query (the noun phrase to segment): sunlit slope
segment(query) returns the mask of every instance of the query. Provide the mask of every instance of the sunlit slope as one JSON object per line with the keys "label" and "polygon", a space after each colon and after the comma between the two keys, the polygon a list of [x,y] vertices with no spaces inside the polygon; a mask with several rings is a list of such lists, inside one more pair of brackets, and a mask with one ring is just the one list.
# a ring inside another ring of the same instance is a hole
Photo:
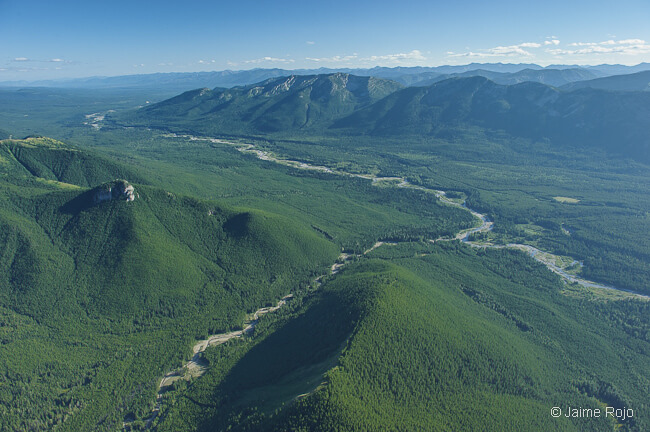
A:
{"label": "sunlit slope", "polygon": [[119,178],[127,178],[135,182],[147,182],[144,178],[134,169],[88,151],[79,149],[56,140],[44,137],[33,137],[20,140],[6,139],[0,141],[0,173],[10,175],[14,183],[20,179],[29,181],[36,180],[47,183],[54,181],[86,187],[95,186],[101,183]]}
{"label": "sunlit slope", "polygon": [[160,376],[184,359],[195,338],[241,326],[246,313],[277,300],[328,269],[340,251],[320,233],[289,218],[264,211],[223,205],[217,202],[194,199],[137,182],[131,183],[115,178],[130,175],[140,178],[131,167],[52,140],[42,138],[0,142],[0,360],[0,430],[82,430],[114,430],[129,412],[147,413]]}
{"label": "sunlit slope", "polygon": [[198,311],[205,303],[215,307],[215,298],[224,301],[217,308],[241,310],[288,293],[293,272],[303,274],[327,265],[336,257],[335,247],[316,232],[277,215],[251,210],[225,207],[213,202],[196,200],[139,184],[135,185],[134,200],[116,199],[97,203],[99,191],[117,183],[110,182],[93,189],[82,188],[127,175],[139,178],[131,168],[47,138],[0,141],[1,204],[0,211],[2,264],[3,303],[18,308],[21,312],[42,318],[70,314],[111,316],[141,314],[169,316]]}
{"label": "sunlit slope", "polygon": [[[571,91],[536,82],[510,82],[499,84],[481,76],[451,78],[426,86],[403,88],[393,81],[338,73],[330,75],[298,76],[275,78],[253,85],[225,90],[195,90],[142,109],[121,114],[114,118],[118,123],[205,134],[253,134],[268,133],[322,135],[426,136],[444,138],[463,136],[476,128],[492,131],[503,131],[512,136],[551,142],[556,148],[596,148],[645,161],[650,160],[650,134],[644,124],[650,113],[650,93],[646,91],[610,91],[626,84],[604,85],[605,89],[584,87]],[[636,79],[631,86],[640,89]]]}
{"label": "sunlit slope", "polygon": [[627,311],[637,316],[648,310],[648,303],[622,303],[611,307],[575,300],[560,294],[559,279],[521,253],[502,251],[483,253],[450,246],[431,249],[431,254],[413,258],[413,250],[401,247],[376,250],[397,264],[374,260],[351,267],[323,287],[322,293],[291,319],[278,319],[248,345],[239,343],[205,353],[211,368],[207,375],[172,399],[177,403],[164,415],[158,430],[315,431],[437,430],[514,431],[563,430],[611,430],[613,422],[602,419],[556,419],[549,416],[552,406],[597,408],[602,405],[635,407],[636,418],[620,422],[625,430],[643,431],[649,419],[641,413],[647,406],[644,390],[648,384],[649,322],[624,323],[619,320]]}
{"label": "sunlit slope", "polygon": [[152,127],[197,131],[204,133],[251,133],[285,131],[324,127],[337,118],[351,113],[356,109],[368,105],[402,87],[394,81],[371,77],[361,77],[340,73],[328,75],[313,75],[272,78],[257,84],[229,89],[200,89],[184,93],[176,97],[119,117],[119,121]]}
{"label": "sunlit slope", "polygon": [[198,311],[203,303],[219,298],[237,309],[252,301],[286,294],[293,272],[320,268],[335,257],[334,246],[311,231],[296,226],[282,217],[255,211],[234,210],[211,203],[182,197],[136,184],[136,199],[131,202],[117,200],[93,204],[94,190],[87,192],[54,192],[29,199],[20,199],[13,203],[16,216],[3,212],[4,253],[2,260],[5,265],[5,295],[16,299],[21,309],[40,316],[83,310],[91,315],[152,314],[172,315]]}

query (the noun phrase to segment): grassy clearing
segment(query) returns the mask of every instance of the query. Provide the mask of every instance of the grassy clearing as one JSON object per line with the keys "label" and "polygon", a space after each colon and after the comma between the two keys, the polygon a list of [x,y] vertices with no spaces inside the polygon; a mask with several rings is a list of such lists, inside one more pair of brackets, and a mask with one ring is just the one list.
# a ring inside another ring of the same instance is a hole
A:
{"label": "grassy clearing", "polygon": [[65,190],[80,190],[83,189],[79,186],[73,184],[47,179],[36,177],[36,181]]}

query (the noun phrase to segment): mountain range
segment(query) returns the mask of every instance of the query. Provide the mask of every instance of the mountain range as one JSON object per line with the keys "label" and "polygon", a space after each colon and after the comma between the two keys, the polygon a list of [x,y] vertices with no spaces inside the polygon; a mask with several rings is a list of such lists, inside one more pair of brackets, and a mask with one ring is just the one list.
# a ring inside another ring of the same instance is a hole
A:
{"label": "mountain range", "polygon": [[583,88],[590,88],[615,91],[650,91],[650,71],[644,71],[625,75],[618,75],[583,81],[572,82],[565,85],[562,88],[566,90],[573,90]]}
{"label": "mountain range", "polygon": [[[642,91],[619,92],[601,88],[614,81],[616,88],[633,88],[646,79],[648,73],[642,73],[587,81],[594,86],[567,90],[536,82],[502,85],[482,76],[448,78],[430,85],[404,88],[398,83],[389,80],[338,73],[329,75],[294,76],[270,79],[258,84],[230,89],[195,90],[147,107],[116,116],[117,121],[132,125],[144,125],[166,129],[201,131],[206,134],[266,133],[278,132],[335,134],[339,133],[386,136],[433,136],[442,138],[478,127],[484,130],[503,131],[512,136],[536,140],[549,140],[553,145],[567,147],[593,147],[646,161],[650,160],[650,130],[644,126],[650,116],[650,93]],[[512,73],[506,78],[497,74],[498,79],[514,80]],[[560,73],[574,73],[574,69],[566,69]],[[526,69],[526,74],[539,72]]]}
{"label": "mountain range", "polygon": [[[83,96],[98,101],[59,113],[62,131],[80,146],[40,136],[9,140],[22,123],[4,122],[0,131],[0,430],[112,431],[116,430],[195,431],[275,431],[482,430],[648,431],[650,303],[627,292],[565,284],[559,276],[521,250],[501,247],[500,240],[534,246],[582,277],[601,274],[595,281],[647,292],[648,152],[650,93],[642,88],[644,73],[588,80],[583,88],[558,88],[559,83],[598,74],[591,70],[496,66],[461,76],[461,69],[409,70],[412,82],[397,81],[403,70],[376,70],[397,79],[340,72],[260,78],[258,83],[232,87],[198,88],[135,110],[124,101],[111,113],[97,90],[83,90]],[[633,408],[636,415],[625,419],[551,417],[551,406]],[[42,119],[62,110],[55,102],[67,89],[13,93],[24,100],[30,122],[40,105],[46,105]],[[495,230],[473,233],[496,247],[471,247],[450,239],[479,220],[464,205],[488,215]],[[221,141],[159,133],[157,129],[235,139]],[[5,100],[9,118],[24,117]],[[405,87],[424,77],[436,82]],[[609,159],[613,153],[633,160]]]}
{"label": "mountain range", "polygon": [[187,92],[168,100],[144,108],[133,113],[133,121],[147,121],[153,127],[167,128],[176,126],[181,127],[189,122],[195,125],[209,125],[210,129],[221,129],[225,131],[246,130],[254,130],[268,132],[283,131],[326,126],[334,119],[350,114],[355,110],[369,105],[401,88],[401,85],[393,81],[371,77],[361,77],[340,73],[328,75],[294,76],[268,79],[257,84],[229,89],[200,89]]}
{"label": "mountain range", "polygon": [[[642,63],[636,66],[612,65],[581,66],[577,65],[552,65],[545,67],[533,64],[472,63],[467,65],[448,65],[433,67],[406,67],[340,68],[300,69],[291,70],[278,68],[242,70],[236,71],[230,70],[207,72],[179,72],[100,77],[93,77],[51,80],[27,81],[10,81],[0,82],[0,87],[46,87],[104,89],[148,89],[169,92],[181,92],[198,88],[230,87],[253,84],[272,78],[294,75],[308,75],[331,74],[339,72],[360,76],[370,76],[394,80],[404,85],[410,85],[416,82],[443,76],[447,77],[465,74],[464,76],[483,75],[492,72],[499,74],[514,74],[526,70],[531,79],[536,79],[531,71],[558,71],[568,69],[581,70],[582,74],[575,72],[571,75],[565,75],[565,79],[578,80],[615,75],[627,74],[650,70],[650,63]],[[553,77],[561,75],[557,72],[550,72]]]}
{"label": "mountain range", "polygon": [[[458,77],[468,77],[479,76],[487,78],[498,84],[508,85],[517,84],[523,82],[536,82],[558,87],[567,84],[577,82],[583,82],[597,78],[600,75],[588,69],[580,68],[554,69],[534,69],[528,68],[515,72],[499,72],[481,69],[472,70],[460,73],[445,74],[430,78],[426,78],[422,74],[412,75],[408,77],[415,80],[409,85],[420,86],[427,86],[446,79]],[[420,77],[424,78],[420,82],[416,79]]]}

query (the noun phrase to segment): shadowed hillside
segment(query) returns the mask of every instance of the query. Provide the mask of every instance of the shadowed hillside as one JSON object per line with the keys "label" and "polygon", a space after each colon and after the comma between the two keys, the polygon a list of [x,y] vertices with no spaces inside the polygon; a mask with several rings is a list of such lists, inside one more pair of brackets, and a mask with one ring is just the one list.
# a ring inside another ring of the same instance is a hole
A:
{"label": "shadowed hillside", "polygon": [[582,89],[570,92],[563,91],[541,84],[529,82],[510,86],[499,85],[483,77],[461,78],[446,80],[429,86],[403,89],[334,123],[334,128],[347,130],[353,133],[367,133],[390,136],[405,135],[442,135],[476,126],[493,130],[502,130],[512,135],[541,140],[547,139],[559,147],[597,147],[629,157],[650,161],[650,131],[644,126],[650,116],[650,95],[646,92],[620,93],[594,89]]}

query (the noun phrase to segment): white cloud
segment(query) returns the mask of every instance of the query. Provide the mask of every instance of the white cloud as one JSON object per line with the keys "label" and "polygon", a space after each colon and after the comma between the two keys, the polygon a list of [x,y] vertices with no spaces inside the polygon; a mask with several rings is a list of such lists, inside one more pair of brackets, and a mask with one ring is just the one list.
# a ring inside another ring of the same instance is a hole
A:
{"label": "white cloud", "polygon": [[242,62],[248,64],[271,63],[293,63],[295,60],[292,59],[278,58],[267,56],[258,59],[246,60]]}
{"label": "white cloud", "polygon": [[13,62],[21,62],[42,63],[70,63],[72,62],[59,58],[53,58],[45,60],[41,59],[32,59],[25,57],[17,57],[13,59]]}
{"label": "white cloud", "polygon": [[544,45],[548,46],[549,45],[555,45],[555,46],[559,45],[560,41],[557,39],[553,39],[551,40],[546,40],[544,43]]}
{"label": "white cloud", "polygon": [[306,41],[306,44],[309,45],[313,45],[316,43],[313,41]]}
{"label": "white cloud", "polygon": [[[236,62],[229,60],[226,62],[228,66],[233,67],[239,66],[243,64],[250,64],[273,63],[281,63],[285,64],[294,63],[296,60],[289,58],[281,58],[266,56],[261,58],[248,60],[244,60],[239,62]],[[216,62],[213,59],[212,63]]]}
{"label": "white cloud", "polygon": [[383,55],[374,55],[362,60],[374,62],[381,61],[387,61],[395,63],[398,63],[406,61],[422,61],[426,59],[419,50],[413,50],[408,53],[402,53]]}
{"label": "white cloud", "polygon": [[317,62],[332,63],[336,63],[347,62],[358,58],[358,54],[354,54],[352,55],[342,56],[336,55],[338,56],[319,58],[315,58],[307,57],[306,60]]}
{"label": "white cloud", "polygon": [[575,42],[567,45],[575,49],[548,49],[547,52],[557,56],[571,55],[608,54],[634,55],[650,53],[650,45],[645,40],[637,39],[626,39],[617,41],[613,40],[609,40],[600,42]]}
{"label": "white cloud", "polygon": [[[448,57],[476,57],[480,58],[495,57],[505,57],[522,56],[529,57],[534,55],[525,49],[536,48],[540,48],[542,44],[534,42],[526,42],[517,45],[503,46],[499,46],[487,49],[480,50],[476,52],[470,51],[463,53],[458,53],[448,52]],[[556,45],[560,42],[554,39],[554,40],[545,42],[544,45],[552,44]]]}
{"label": "white cloud", "polygon": [[532,54],[528,51],[527,51],[522,48],[531,48],[526,44],[519,45],[505,46],[500,46],[493,48],[487,50],[488,53],[494,56],[517,56],[515,55],[531,56]]}
{"label": "white cloud", "polygon": [[626,40],[622,40],[618,41],[618,44],[623,45],[644,45],[646,42],[644,40],[638,39],[624,39]]}

